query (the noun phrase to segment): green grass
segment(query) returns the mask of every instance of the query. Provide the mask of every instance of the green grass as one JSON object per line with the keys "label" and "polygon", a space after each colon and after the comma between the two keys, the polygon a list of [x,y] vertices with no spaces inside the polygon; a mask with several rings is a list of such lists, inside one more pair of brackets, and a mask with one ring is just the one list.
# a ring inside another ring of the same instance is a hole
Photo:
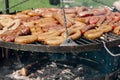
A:
{"label": "green grass", "polygon": [[[16,11],[14,10],[20,11],[33,8],[37,8],[52,7],[60,7],[58,6],[59,5],[55,6],[49,4],[49,0],[30,0],[22,4],[10,9],[10,12]],[[82,5],[90,7],[89,6],[97,7],[100,6],[104,6],[99,3],[97,3],[91,0],[74,0],[77,1],[73,4],[69,4],[72,6],[78,6]],[[9,0],[9,6],[11,7],[18,3],[22,1],[25,1],[23,0]],[[0,0],[0,10],[3,11],[5,10],[5,0]],[[102,1],[107,4],[107,5],[112,6],[112,3],[116,0],[99,0],[97,1]]]}
{"label": "green grass", "polygon": [[[27,0],[29,1],[25,2],[22,4],[10,9],[11,12],[16,10],[19,11],[27,9],[35,8],[46,7],[51,7],[49,6],[53,7],[49,4],[49,0],[43,0],[45,1],[41,0]],[[20,2],[25,1],[23,0],[9,0],[9,6],[11,7],[15,5]],[[5,8],[5,4],[4,6],[5,1],[4,0],[0,0],[1,1],[0,4],[0,10],[4,10]]]}

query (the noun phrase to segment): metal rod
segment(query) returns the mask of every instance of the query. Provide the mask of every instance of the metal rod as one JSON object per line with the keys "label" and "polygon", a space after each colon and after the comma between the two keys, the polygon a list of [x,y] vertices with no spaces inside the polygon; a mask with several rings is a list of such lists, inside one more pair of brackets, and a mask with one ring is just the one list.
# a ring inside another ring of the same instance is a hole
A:
{"label": "metal rod", "polygon": [[115,54],[110,51],[106,45],[105,41],[102,40],[103,46],[108,53],[112,56],[115,57],[120,56],[120,53]]}
{"label": "metal rod", "polygon": [[20,68],[24,66],[22,63],[20,58],[18,54],[18,51],[14,51],[14,53],[17,59],[17,63],[18,61],[16,68]]}
{"label": "metal rod", "polygon": [[66,30],[66,40],[68,37],[68,32],[67,23],[66,14],[65,13],[63,0],[62,1],[62,7],[64,18],[64,22]]}
{"label": "metal rod", "polygon": [[107,4],[104,2],[100,0],[91,0],[93,1],[100,4],[110,7],[112,6],[108,4]]}
{"label": "metal rod", "polygon": [[5,7],[6,7],[4,11],[6,11],[7,15],[8,14],[10,13],[10,9],[12,9],[13,8],[26,2],[30,0],[25,0],[18,3],[10,7],[9,6],[9,0],[5,0]]}
{"label": "metal rod", "polygon": [[25,0],[23,1],[22,1],[10,7],[9,9],[13,8],[26,2],[30,0]]}
{"label": "metal rod", "polygon": [[6,13],[9,14],[9,0],[5,0],[5,1]]}

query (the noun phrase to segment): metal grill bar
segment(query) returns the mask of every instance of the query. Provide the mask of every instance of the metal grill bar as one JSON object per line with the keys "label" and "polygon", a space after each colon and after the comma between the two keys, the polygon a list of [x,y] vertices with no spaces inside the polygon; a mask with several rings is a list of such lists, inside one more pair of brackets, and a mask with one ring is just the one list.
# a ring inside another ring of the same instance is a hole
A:
{"label": "metal grill bar", "polygon": [[[96,39],[95,40],[89,40],[84,38],[84,40],[89,41],[90,43],[98,43],[98,41],[96,41]],[[99,41],[100,42],[100,41]]]}
{"label": "metal grill bar", "polygon": [[108,37],[109,36],[112,38],[120,38],[120,36],[118,35],[116,35],[111,32],[112,33],[108,33]]}
{"label": "metal grill bar", "polygon": [[99,43],[102,41],[99,39],[94,40]]}
{"label": "metal grill bar", "polygon": [[[89,40],[83,37],[80,38],[74,41],[79,45],[76,45],[78,46],[74,45],[70,46],[72,45],[60,46],[53,46],[45,45],[41,43],[27,44],[16,44],[12,42],[2,42],[1,40],[0,45],[0,47],[2,47],[10,49],[20,50],[25,51],[40,52],[43,53],[41,52],[54,53],[69,53],[78,52],[76,53],[81,52],[89,51],[100,50],[102,48],[104,48],[102,41],[101,40],[103,39]],[[115,35],[115,34],[111,32],[109,33],[108,33],[106,38],[108,38],[110,39],[106,39],[104,40],[107,46],[110,47],[116,46],[120,44],[120,37],[119,35]]]}
{"label": "metal grill bar", "polygon": [[85,44],[90,44],[90,42],[82,38],[79,40]]}
{"label": "metal grill bar", "polygon": [[75,41],[75,42],[80,45],[84,45],[84,43],[78,40]]}

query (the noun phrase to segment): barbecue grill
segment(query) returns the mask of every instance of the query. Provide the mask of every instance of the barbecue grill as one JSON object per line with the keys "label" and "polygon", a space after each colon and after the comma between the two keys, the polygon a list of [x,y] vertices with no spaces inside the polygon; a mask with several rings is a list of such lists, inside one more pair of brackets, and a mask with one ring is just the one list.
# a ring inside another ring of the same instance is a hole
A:
{"label": "barbecue grill", "polygon": [[[120,36],[115,34],[111,32],[110,32],[103,35],[99,38],[94,40],[89,40],[82,36],[82,37],[74,41],[72,41],[68,39],[67,44],[65,43],[62,44],[64,45],[56,46],[52,46],[41,44],[43,43],[36,42],[32,44],[18,44],[11,42],[6,42],[0,41],[0,47],[2,48],[11,49],[17,51],[19,54],[19,51],[25,52],[24,51],[36,53],[46,53],[51,56],[51,60],[58,62],[62,62],[71,63],[68,61],[73,60],[73,63],[82,64],[86,64],[84,65],[90,66],[96,69],[101,71],[103,74],[101,75],[103,75],[109,74],[109,76],[113,75],[115,72],[116,71],[119,69],[120,65],[118,59],[119,61],[119,57],[116,56],[114,57],[109,54],[108,54],[111,49],[115,51],[112,51],[112,52],[119,53],[119,47],[116,47],[120,44]],[[10,13],[9,12],[7,9],[6,13]],[[7,8],[8,9],[8,6],[6,6]],[[62,58],[60,56],[61,54]],[[115,50],[114,49],[118,48]],[[108,80],[110,79],[105,79]],[[6,5],[8,5],[7,3]]]}
{"label": "barbecue grill", "polygon": [[[65,45],[65,44],[62,46],[63,45],[59,46],[52,46],[44,45],[38,42],[36,42],[32,44],[16,44],[12,42],[5,42],[1,41],[0,44],[1,47],[10,49],[19,50],[27,51],[38,52],[53,52],[51,53],[57,52],[66,53],[83,52],[88,51],[99,50],[105,47],[111,47],[116,46],[120,44],[120,36],[115,34],[111,32],[110,32],[108,33],[107,33],[100,38],[95,40],[90,40],[86,39],[83,37],[78,39],[74,41],[68,42],[68,45]],[[9,7],[9,0],[5,0],[6,8],[6,13],[9,13],[9,9],[10,9],[23,3],[27,1],[23,1],[19,3],[14,5],[15,6]],[[101,4],[106,5],[108,4],[101,3]],[[115,7],[113,10],[114,11],[116,11]],[[71,44],[70,44],[71,42],[75,42]],[[92,0],[95,1],[97,0]],[[62,1],[61,3],[63,4]],[[67,35],[67,30],[66,33]]]}
{"label": "barbecue grill", "polygon": [[61,53],[78,53],[87,51],[100,50],[103,48],[104,48],[102,40],[103,42],[104,41],[107,47],[111,47],[116,46],[120,44],[120,36],[118,36],[110,32],[111,33],[106,34],[106,37],[105,35],[103,40],[102,39],[90,40],[83,38],[85,37],[80,38],[77,40],[75,40],[75,43],[78,45],[74,45],[74,43],[69,45],[61,46],[52,46],[44,45],[40,43],[37,43],[37,42],[33,44],[18,44],[11,42],[2,42],[1,40],[0,45],[0,46],[5,48],[17,50],[27,51],[38,52],[47,52],[58,53],[56,52]]}

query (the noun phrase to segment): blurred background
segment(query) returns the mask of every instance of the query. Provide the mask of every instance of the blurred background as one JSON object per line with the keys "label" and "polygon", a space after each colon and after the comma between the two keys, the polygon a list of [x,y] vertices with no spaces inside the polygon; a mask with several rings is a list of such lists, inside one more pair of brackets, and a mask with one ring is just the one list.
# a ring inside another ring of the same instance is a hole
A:
{"label": "blurred background", "polygon": [[[10,12],[19,11],[25,10],[28,9],[40,8],[49,7],[60,7],[61,2],[62,0],[8,0],[9,2],[9,4]],[[112,7],[113,2],[117,0],[63,0],[64,1],[69,1],[67,2],[65,4],[65,5],[70,7],[77,6],[82,6],[83,5],[84,6],[93,7],[97,7],[106,6],[104,5]],[[4,12],[4,14],[6,10],[5,3],[6,0],[0,0],[0,11]],[[74,1],[72,2],[68,2],[70,1]]]}

